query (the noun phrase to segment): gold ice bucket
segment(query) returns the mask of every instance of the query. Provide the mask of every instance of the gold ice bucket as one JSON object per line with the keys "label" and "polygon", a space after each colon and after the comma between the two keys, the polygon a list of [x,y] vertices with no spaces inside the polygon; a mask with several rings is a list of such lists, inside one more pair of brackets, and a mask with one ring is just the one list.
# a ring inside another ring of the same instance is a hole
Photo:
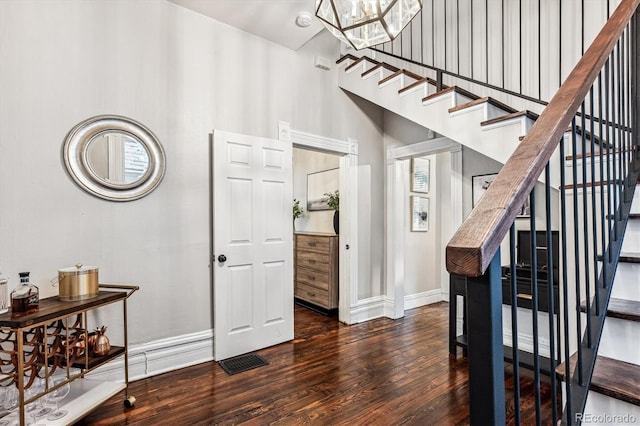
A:
{"label": "gold ice bucket", "polygon": [[58,277],[59,285],[59,298],[63,301],[74,301],[95,298],[98,294],[98,288],[99,284],[98,277],[98,267],[86,266],[78,264],[73,267],[59,269]]}

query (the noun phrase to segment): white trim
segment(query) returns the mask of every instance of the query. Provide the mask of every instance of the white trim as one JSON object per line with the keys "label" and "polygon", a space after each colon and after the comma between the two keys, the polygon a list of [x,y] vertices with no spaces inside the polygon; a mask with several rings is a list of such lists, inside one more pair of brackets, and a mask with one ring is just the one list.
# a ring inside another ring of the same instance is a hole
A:
{"label": "white trim", "polygon": [[[385,316],[395,319],[402,317],[407,306],[407,300],[404,295],[404,233],[406,217],[405,204],[402,198],[408,190],[408,183],[403,180],[405,164],[403,160],[414,157],[445,152],[451,152],[451,185],[450,192],[452,209],[450,226],[451,236],[455,232],[462,222],[462,149],[461,145],[445,137],[440,137],[425,141],[398,147],[390,147],[387,151],[387,174],[386,178],[387,192],[386,249],[386,262],[387,270],[385,288],[385,293],[387,297],[387,305],[385,305]],[[443,295],[441,299],[448,301],[449,295],[448,275],[443,258],[442,267],[442,281],[438,293]],[[440,244],[446,244],[445,240]]]}
{"label": "white trim", "polygon": [[[518,333],[518,349],[526,352],[533,353],[534,351],[534,342],[533,335],[529,333],[525,333],[521,329]],[[549,357],[550,351],[549,340],[543,337],[538,337],[538,348],[540,356]],[[513,343],[511,330],[503,329],[503,345],[511,347]]]}
{"label": "white trim", "polygon": [[[356,139],[350,138],[346,141],[339,140],[290,129],[289,135],[294,147],[302,147],[342,154],[340,161],[340,191],[341,195],[340,216],[341,233],[340,238],[339,261],[339,299],[338,316],[340,321],[346,324],[353,323],[351,316],[351,304],[358,299],[358,218],[357,214],[358,198],[358,181],[357,177],[358,159],[358,144]],[[288,124],[285,122],[279,122],[279,128]]]}
{"label": "white trim", "polygon": [[385,316],[385,296],[376,296],[366,299],[357,301],[351,308],[351,324],[354,324],[367,321]]}
{"label": "white trim", "polygon": [[443,295],[441,289],[436,289],[423,292],[404,296],[404,306],[405,310],[413,309],[418,307],[427,305],[443,301]]}
{"label": "white trim", "polygon": [[[212,329],[135,345],[130,345],[128,353],[129,359],[129,380],[133,381],[146,378],[166,372],[214,360],[213,343],[214,333]],[[122,357],[101,367],[87,375],[87,377],[111,381],[123,381],[124,361]]]}

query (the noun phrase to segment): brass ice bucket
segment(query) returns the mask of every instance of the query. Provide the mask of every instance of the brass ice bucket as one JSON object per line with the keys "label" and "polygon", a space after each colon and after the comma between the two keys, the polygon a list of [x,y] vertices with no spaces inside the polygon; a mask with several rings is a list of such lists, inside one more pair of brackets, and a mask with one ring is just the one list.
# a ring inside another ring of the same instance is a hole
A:
{"label": "brass ice bucket", "polygon": [[98,294],[98,268],[91,266],[84,266],[81,264],[77,264],[73,267],[59,269],[58,279],[59,283],[59,299],[65,301],[74,301],[95,298]]}

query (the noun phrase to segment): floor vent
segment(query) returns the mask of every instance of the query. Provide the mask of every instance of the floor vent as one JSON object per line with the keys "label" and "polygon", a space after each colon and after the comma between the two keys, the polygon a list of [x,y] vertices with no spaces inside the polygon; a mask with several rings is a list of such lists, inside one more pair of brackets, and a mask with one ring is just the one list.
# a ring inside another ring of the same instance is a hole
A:
{"label": "floor vent", "polygon": [[219,364],[224,370],[228,375],[232,375],[259,367],[264,366],[269,364],[267,360],[261,356],[256,354],[247,354],[224,360],[219,362]]}

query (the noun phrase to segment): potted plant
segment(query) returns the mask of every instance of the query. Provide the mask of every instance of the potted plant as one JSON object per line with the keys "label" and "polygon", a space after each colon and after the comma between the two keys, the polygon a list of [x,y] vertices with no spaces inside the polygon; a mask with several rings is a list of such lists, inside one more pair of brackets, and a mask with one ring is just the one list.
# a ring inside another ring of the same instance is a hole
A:
{"label": "potted plant", "polygon": [[335,190],[334,192],[328,193],[323,194],[329,198],[327,203],[330,209],[334,210],[333,224],[335,233],[339,235],[339,203],[340,197],[339,190]]}
{"label": "potted plant", "polygon": [[295,233],[295,220],[303,215],[304,211],[304,210],[300,205],[300,201],[294,198],[293,209],[293,229]]}

